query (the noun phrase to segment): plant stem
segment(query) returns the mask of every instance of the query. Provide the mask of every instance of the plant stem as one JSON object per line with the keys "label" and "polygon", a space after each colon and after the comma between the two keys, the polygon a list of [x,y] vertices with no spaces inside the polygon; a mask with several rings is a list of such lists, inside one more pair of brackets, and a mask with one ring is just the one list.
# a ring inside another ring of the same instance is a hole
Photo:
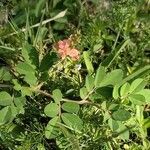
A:
{"label": "plant stem", "polygon": [[44,91],[37,89],[34,91],[37,92],[48,97],[52,98],[52,95]]}
{"label": "plant stem", "polygon": [[[78,101],[66,99],[64,99],[60,100],[64,102],[68,102],[75,103],[81,105],[86,104],[95,106],[100,109],[102,108],[99,106],[99,105],[89,101],[86,99],[80,100]],[[34,89],[34,91],[46,96],[52,98],[52,95],[44,91],[36,89],[35,91]]]}
{"label": "plant stem", "polygon": [[66,99],[62,99],[62,101],[66,102],[70,102],[79,104],[83,105],[81,104],[90,104],[92,103],[87,100],[82,100],[78,101]]}

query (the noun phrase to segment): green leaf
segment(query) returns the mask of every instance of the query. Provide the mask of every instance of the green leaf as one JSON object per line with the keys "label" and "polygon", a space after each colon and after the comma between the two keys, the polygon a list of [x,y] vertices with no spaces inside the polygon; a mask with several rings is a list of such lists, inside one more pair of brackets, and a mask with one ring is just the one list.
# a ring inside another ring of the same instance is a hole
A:
{"label": "green leaf", "polygon": [[92,74],[94,71],[94,69],[90,59],[90,56],[88,51],[84,51],[83,54],[84,60],[89,74]]}
{"label": "green leaf", "polygon": [[[136,112],[135,113],[136,120],[140,123],[138,124],[142,124],[144,117],[143,113],[144,111],[144,107],[142,106],[136,105],[135,108]],[[134,124],[135,124],[135,123],[134,122]]]}
{"label": "green leaf", "polygon": [[36,48],[31,45],[27,43],[25,43],[22,50],[22,55],[24,58],[26,63],[28,63],[31,67],[35,69],[35,68],[39,68],[39,56],[38,51],[35,49]]}
{"label": "green leaf", "polygon": [[84,87],[83,86],[80,90],[80,96],[82,99],[86,98],[86,97],[88,93],[87,89]]}
{"label": "green leaf", "polygon": [[119,124],[119,128],[118,128],[117,132],[119,136],[122,140],[129,140],[129,130],[125,125],[120,122]]}
{"label": "green leaf", "polygon": [[9,106],[8,106],[4,107],[4,108],[0,110],[0,125],[2,125],[10,121],[12,113],[11,114],[11,110]]}
{"label": "green leaf", "polygon": [[119,127],[118,123],[116,123],[118,122],[113,119],[111,117],[108,121],[108,125],[109,125],[112,131],[114,131],[118,129]]}
{"label": "green leaf", "polygon": [[0,105],[3,106],[7,106],[12,104],[12,98],[7,92],[3,91],[1,92],[0,93]]}
{"label": "green leaf", "polygon": [[19,84],[17,79],[13,79],[12,82],[13,80],[14,87],[13,88],[18,91],[22,89],[22,86]]}
{"label": "green leaf", "polygon": [[120,95],[121,97],[125,97],[129,92],[130,88],[130,84],[129,83],[125,83],[121,88],[120,91]]}
{"label": "green leaf", "polygon": [[64,110],[71,113],[78,113],[79,109],[80,108],[78,104],[71,102],[65,102],[67,103],[63,103],[62,108]]}
{"label": "green leaf", "polygon": [[40,64],[40,70],[41,72],[48,71],[50,68],[50,66],[51,68],[56,61],[57,61],[57,57],[56,53],[52,52],[54,53],[49,53],[44,56]]}
{"label": "green leaf", "polygon": [[112,103],[109,107],[108,110],[113,111],[115,111],[119,109],[119,104]]}
{"label": "green leaf", "polygon": [[94,87],[94,79],[91,75],[87,75],[86,78],[86,80],[85,85],[88,91],[90,92]]}
{"label": "green leaf", "polygon": [[130,112],[128,112],[128,111],[123,109],[119,109],[119,110],[114,112],[112,115],[113,119],[115,120],[122,121],[126,121],[126,120],[130,119],[131,115],[130,116]]}
{"label": "green leaf", "polygon": [[59,103],[62,99],[62,94],[60,90],[59,89],[55,89],[52,93],[52,96],[55,102],[55,103]]}
{"label": "green leaf", "polygon": [[116,100],[119,96],[119,95],[118,91],[121,85],[125,84],[125,83],[133,80],[144,75],[149,74],[150,70],[150,65],[148,65],[136,71],[132,74],[123,79],[121,82],[116,85],[115,86],[113,92],[113,96]]}
{"label": "green leaf", "polygon": [[118,84],[116,84],[113,89],[113,94],[112,94],[114,99],[118,99],[119,95],[119,91],[120,85]]}
{"label": "green leaf", "polygon": [[56,125],[58,121],[59,123],[59,117],[55,117],[51,119],[48,123],[45,129],[45,135],[47,139],[55,138],[56,135],[57,137],[57,129]]}
{"label": "green leaf", "polygon": [[24,97],[16,97],[15,96],[14,101],[15,106],[19,107],[23,107],[26,103],[26,98]]}
{"label": "green leaf", "polygon": [[26,103],[26,98],[24,97],[15,97],[14,100],[14,105],[15,105],[18,112],[19,113],[24,114],[24,107]]}
{"label": "green leaf", "polygon": [[106,86],[109,85],[115,85],[120,82],[121,82],[123,77],[123,73],[122,70],[118,69],[114,70],[112,72],[108,73],[99,86],[100,87]]}
{"label": "green leaf", "polygon": [[47,105],[46,106],[44,110],[44,113],[49,117],[54,117],[58,115],[59,111],[59,105],[55,103],[51,103]]}
{"label": "green leaf", "polygon": [[150,89],[144,89],[140,91],[136,94],[138,94],[143,95],[145,98],[146,103],[150,104]]}
{"label": "green leaf", "polygon": [[106,76],[105,69],[103,66],[100,66],[97,71],[96,73],[95,80],[95,87],[99,87],[105,76]]}
{"label": "green leaf", "polygon": [[134,93],[138,92],[143,89],[144,89],[144,88],[146,85],[147,84],[146,81],[142,80],[144,79],[139,78],[139,79],[134,80],[131,85],[130,88],[130,93]]}
{"label": "green leaf", "polygon": [[34,68],[32,68],[32,66],[27,63],[23,62],[22,62],[18,64],[16,68],[17,72],[26,76],[24,78],[27,83],[31,85],[36,85],[37,80],[37,76],[36,78],[35,73],[36,73]]}
{"label": "green leaf", "polygon": [[17,114],[19,114],[19,112],[17,108],[13,103],[10,107],[12,115],[10,119],[10,120],[14,120],[12,119],[16,118]]}
{"label": "green leaf", "polygon": [[106,111],[104,115],[104,120],[102,121],[106,122],[108,119],[112,118],[111,117],[108,111]]}
{"label": "green leaf", "polygon": [[35,69],[33,68],[32,67],[30,64],[24,62],[20,62],[16,67],[17,72],[21,74],[25,74],[24,75],[31,73],[29,74],[34,73],[35,73]]}
{"label": "green leaf", "polygon": [[96,93],[97,93],[106,98],[111,98],[112,96],[112,90],[114,90],[110,87],[101,87],[102,88],[98,88],[96,91]]}
{"label": "green leaf", "polygon": [[4,68],[0,68],[0,80],[7,81],[9,81],[12,77],[7,68],[3,67]]}
{"label": "green leaf", "polygon": [[133,104],[138,105],[142,105],[146,104],[145,99],[146,98],[142,95],[138,94],[133,94],[129,96],[129,99]]}
{"label": "green leaf", "polygon": [[77,130],[81,130],[83,127],[83,122],[82,121],[77,115],[68,113],[62,113],[61,117],[63,121],[67,126],[72,128],[76,130],[77,128]]}
{"label": "green leaf", "polygon": [[26,96],[31,96],[32,95],[32,91],[30,87],[28,87],[22,86],[21,88],[21,92],[23,97]]}
{"label": "green leaf", "polygon": [[103,97],[98,93],[94,92],[89,96],[89,98],[88,99],[95,102],[101,102],[103,100],[101,98]]}
{"label": "green leaf", "polygon": [[36,78],[35,74],[29,73],[27,73],[24,78],[24,79],[28,84],[32,86],[37,84],[37,76]]}

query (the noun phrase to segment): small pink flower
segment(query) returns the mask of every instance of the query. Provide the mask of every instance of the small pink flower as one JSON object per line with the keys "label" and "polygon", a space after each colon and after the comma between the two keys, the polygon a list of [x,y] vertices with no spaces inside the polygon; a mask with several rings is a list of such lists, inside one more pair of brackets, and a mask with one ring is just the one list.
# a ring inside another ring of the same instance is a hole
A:
{"label": "small pink flower", "polygon": [[80,54],[78,50],[73,48],[74,49],[72,49],[69,51],[68,51],[67,55],[71,57],[73,61],[74,60],[75,61],[79,59],[79,54]]}
{"label": "small pink flower", "polygon": [[75,61],[79,59],[79,54],[80,54],[78,50],[73,48],[72,49],[71,42],[71,41],[67,39],[63,40],[61,40],[54,46],[56,49],[61,58],[64,59],[68,56],[73,60]]}
{"label": "small pink flower", "polygon": [[68,49],[58,49],[58,54],[62,57],[60,58],[65,59],[66,55],[67,56],[69,50],[70,52],[70,48],[66,48]]}
{"label": "small pink flower", "polygon": [[58,48],[61,49],[66,49],[70,47],[70,41],[66,39],[62,41],[60,41],[58,43]]}

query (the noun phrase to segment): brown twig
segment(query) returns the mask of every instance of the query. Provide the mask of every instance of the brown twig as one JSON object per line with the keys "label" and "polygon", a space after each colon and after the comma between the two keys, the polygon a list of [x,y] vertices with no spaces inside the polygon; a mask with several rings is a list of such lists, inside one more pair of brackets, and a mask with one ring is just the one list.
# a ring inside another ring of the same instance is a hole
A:
{"label": "brown twig", "polygon": [[52,95],[42,90],[36,89],[35,92],[37,92],[48,97],[52,98]]}

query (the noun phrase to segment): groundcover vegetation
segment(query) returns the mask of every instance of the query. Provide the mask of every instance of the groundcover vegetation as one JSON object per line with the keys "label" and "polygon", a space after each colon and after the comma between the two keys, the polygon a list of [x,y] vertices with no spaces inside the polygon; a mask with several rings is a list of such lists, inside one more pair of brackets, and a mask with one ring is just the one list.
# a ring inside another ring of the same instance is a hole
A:
{"label": "groundcover vegetation", "polygon": [[0,149],[5,150],[91,150],[146,150],[150,149],[150,88],[150,0],[1,0],[0,3]]}

